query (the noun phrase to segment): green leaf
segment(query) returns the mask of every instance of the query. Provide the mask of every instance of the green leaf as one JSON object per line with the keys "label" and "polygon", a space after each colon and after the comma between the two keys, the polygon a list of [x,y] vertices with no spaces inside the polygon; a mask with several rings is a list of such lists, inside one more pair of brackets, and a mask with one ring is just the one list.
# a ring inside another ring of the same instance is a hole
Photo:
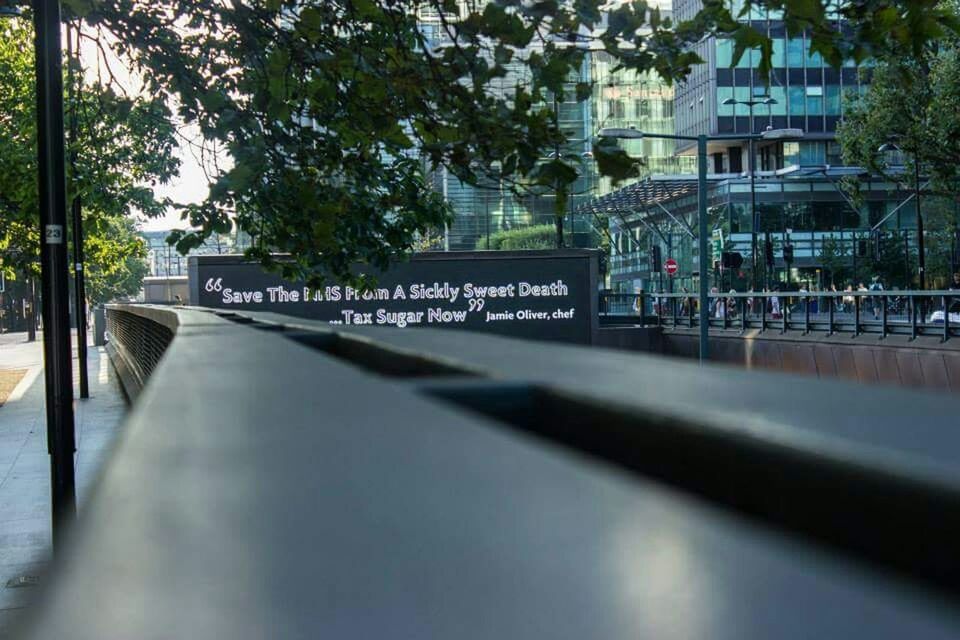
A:
{"label": "green leaf", "polygon": [[639,166],[637,161],[629,156],[624,150],[619,147],[615,139],[601,137],[593,146],[593,153],[599,170],[601,174],[612,178],[614,184],[618,184],[624,180],[639,177]]}

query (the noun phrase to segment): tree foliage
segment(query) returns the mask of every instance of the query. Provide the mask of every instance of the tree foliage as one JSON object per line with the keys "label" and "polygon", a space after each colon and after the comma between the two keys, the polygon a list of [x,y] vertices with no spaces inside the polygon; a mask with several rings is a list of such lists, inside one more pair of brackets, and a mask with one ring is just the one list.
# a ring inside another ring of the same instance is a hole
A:
{"label": "tree foliage", "polygon": [[503,230],[490,235],[488,242],[483,244],[483,248],[494,250],[551,249],[557,246],[555,225],[547,224],[545,225],[535,225],[517,229]]}
{"label": "tree foliage", "polygon": [[[913,187],[916,161],[919,157],[920,172],[931,179],[931,190],[954,194],[960,192],[960,109],[960,50],[951,44],[931,52],[922,59],[882,65],[874,71],[870,87],[863,97],[849,102],[844,121],[837,132],[846,163],[866,168],[875,173],[885,174]],[[885,144],[897,146],[902,152],[880,153],[880,148]]]}
{"label": "tree foliage", "polygon": [[[208,199],[182,212],[191,227],[173,237],[182,251],[199,244],[211,234],[228,232],[234,224],[255,240],[247,254],[294,277],[346,276],[357,261],[383,267],[447,220],[449,208],[429,186],[426,173],[441,166],[470,185],[494,178],[517,189],[550,189],[556,193],[556,212],[561,216],[584,157],[570,149],[550,104],[563,95],[591,49],[608,52],[627,70],[655,72],[668,81],[683,80],[700,59],[693,49],[709,33],[733,38],[735,59],[751,48],[761,51],[761,72],[770,67],[770,39],[743,19],[754,6],[784,12],[788,34],[810,33],[813,49],[831,64],[912,54],[958,27],[954,16],[929,0],[857,0],[841,4],[842,27],[834,5],[820,0],[749,0],[738,17],[725,0],[705,0],[697,12],[674,21],[643,0],[611,5],[595,0],[499,0],[471,3],[448,0],[130,0],[64,0],[69,12],[82,17],[84,37],[114,50],[140,73],[157,104],[175,105],[180,120],[199,129],[207,143],[221,146],[230,159],[212,174]],[[636,175],[636,164],[611,140],[595,139],[592,152],[601,172],[619,180]],[[578,101],[588,98],[591,86],[581,83],[572,89]],[[293,261],[273,262],[275,252],[290,253]]]}
{"label": "tree foliage", "polygon": [[97,304],[135,296],[141,290],[144,277],[150,272],[146,260],[147,250],[143,239],[138,235],[134,220],[129,217],[103,218],[99,223],[103,225],[103,229],[89,237],[85,247],[88,266],[85,276],[86,291],[91,303]]}
{"label": "tree foliage", "polygon": [[[76,138],[70,139],[68,153],[76,159],[68,164],[68,199],[80,197],[83,207],[83,222],[86,239],[87,286],[92,299],[101,301],[109,290],[126,293],[143,271],[136,263],[144,254],[136,237],[132,214],[160,215],[171,203],[156,196],[152,187],[173,177],[177,173],[176,144],[170,110],[161,98],[129,98],[117,94],[109,87],[85,80],[77,91],[67,91],[67,120],[76,115]],[[0,20],[0,252],[8,277],[38,274],[39,234],[34,61],[30,23],[25,19]],[[75,66],[68,78],[82,78],[82,70]]]}
{"label": "tree foliage", "polygon": [[[255,240],[248,254],[293,276],[319,278],[331,273],[342,278],[356,261],[382,266],[407,252],[417,238],[442,225],[450,213],[439,195],[430,190],[424,173],[441,166],[471,185],[490,178],[508,181],[515,189],[546,188],[555,190],[558,215],[565,210],[565,201],[583,158],[577,153],[550,154],[549,149],[569,149],[550,104],[569,87],[564,83],[582,66],[587,49],[607,51],[626,69],[653,71],[670,81],[683,79],[700,59],[692,49],[706,34],[723,33],[735,39],[735,56],[756,47],[769,66],[770,41],[747,22],[738,21],[725,1],[707,0],[696,14],[675,22],[642,0],[610,6],[594,0],[501,0],[473,3],[439,0],[270,0],[224,3],[211,0],[67,0],[67,5],[84,17],[88,38],[109,32],[105,40],[142,72],[151,94],[177,105],[180,118],[199,127],[206,140],[223,145],[233,164],[212,175],[208,200],[183,212],[193,229],[175,236],[181,250],[198,244],[211,233],[228,231],[233,223]],[[852,21],[843,29],[820,0],[770,0],[745,4],[785,11],[788,32],[810,31],[814,49],[832,64],[900,53],[956,28],[955,20],[928,1],[865,0],[843,3],[842,13]],[[635,175],[636,165],[614,143],[597,139],[593,152],[602,173],[621,179]],[[293,261],[274,265],[270,253],[291,253]],[[589,96],[589,84],[573,88],[578,101]]]}

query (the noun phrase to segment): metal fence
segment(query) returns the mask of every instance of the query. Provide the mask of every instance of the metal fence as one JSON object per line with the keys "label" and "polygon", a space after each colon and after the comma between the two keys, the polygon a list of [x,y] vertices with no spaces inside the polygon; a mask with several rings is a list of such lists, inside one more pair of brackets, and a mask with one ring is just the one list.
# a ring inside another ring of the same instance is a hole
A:
{"label": "metal fence", "polygon": [[146,307],[137,309],[137,314],[116,305],[108,305],[106,312],[106,338],[115,362],[123,363],[118,369],[124,384],[124,389],[131,398],[136,396],[154,370],[173,338],[174,332],[173,328],[167,324],[173,316],[164,316]]}
{"label": "metal fence", "polygon": [[[840,333],[893,335],[936,336],[945,341],[960,334],[960,291],[953,290],[915,291],[886,291],[709,293],[710,328],[745,331],[749,329],[789,331],[810,332]],[[644,294],[601,293],[599,307],[601,324],[612,325],[625,323],[669,327],[699,327],[697,295],[685,292]]]}

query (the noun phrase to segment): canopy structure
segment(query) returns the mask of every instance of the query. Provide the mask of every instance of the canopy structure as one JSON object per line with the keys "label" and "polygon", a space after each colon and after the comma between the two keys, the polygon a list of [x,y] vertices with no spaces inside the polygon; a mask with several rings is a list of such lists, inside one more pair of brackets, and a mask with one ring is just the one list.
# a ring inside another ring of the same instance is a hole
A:
{"label": "canopy structure", "polygon": [[645,210],[697,192],[697,179],[693,177],[689,179],[647,179],[627,186],[576,207],[576,213],[595,214],[609,214],[622,215]]}

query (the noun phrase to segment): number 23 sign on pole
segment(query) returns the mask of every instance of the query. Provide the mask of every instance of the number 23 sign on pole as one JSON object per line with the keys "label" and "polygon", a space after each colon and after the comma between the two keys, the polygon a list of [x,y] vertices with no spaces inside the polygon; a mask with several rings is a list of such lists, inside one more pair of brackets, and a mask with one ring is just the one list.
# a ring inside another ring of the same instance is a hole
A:
{"label": "number 23 sign on pole", "polygon": [[670,276],[674,276],[678,271],[679,266],[676,260],[672,258],[668,258],[664,263],[664,269],[666,273]]}

